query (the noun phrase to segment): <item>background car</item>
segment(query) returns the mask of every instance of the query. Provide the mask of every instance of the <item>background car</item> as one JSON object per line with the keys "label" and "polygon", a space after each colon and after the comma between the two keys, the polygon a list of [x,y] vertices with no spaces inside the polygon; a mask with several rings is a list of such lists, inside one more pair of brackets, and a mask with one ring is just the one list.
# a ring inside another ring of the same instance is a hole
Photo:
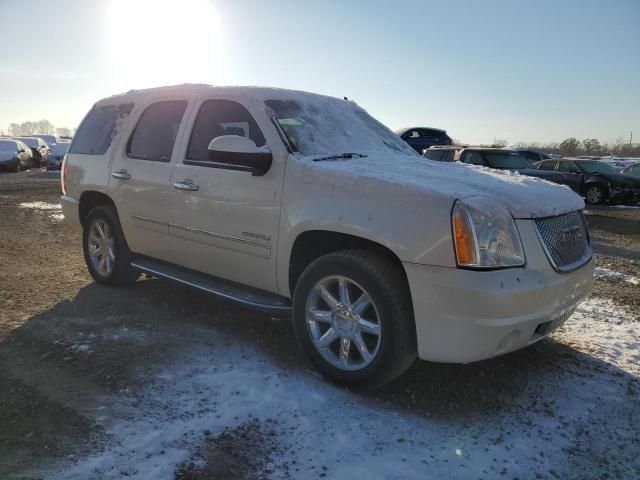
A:
{"label": "background car", "polygon": [[548,154],[534,150],[526,148],[520,147],[515,147],[510,149],[519,154],[528,160],[533,163],[547,159],[552,158]]}
{"label": "background car", "polygon": [[10,138],[0,138],[0,166],[11,170],[15,172],[19,171],[21,166],[26,167],[33,163],[33,154],[30,148],[21,141]]}
{"label": "background car", "polygon": [[631,175],[620,173],[613,167],[607,163],[597,160],[591,160],[567,158],[557,160],[553,159],[540,162],[535,167],[541,171],[562,173],[566,180],[564,183],[568,185],[575,191],[584,196],[587,202],[591,204],[601,204],[608,200],[613,201],[635,201],[640,200],[640,180]]}
{"label": "background car", "polygon": [[447,134],[445,130],[435,128],[417,127],[413,127],[411,128],[406,128],[395,131],[397,134],[419,153],[421,154],[428,148],[435,145],[452,145],[452,139]]}
{"label": "background car", "polygon": [[636,163],[638,164],[631,165],[620,172],[625,175],[629,175],[640,178],[640,163]]}
{"label": "background car", "polygon": [[46,165],[46,162],[49,155],[50,148],[45,141],[40,138],[36,137],[15,137],[16,139],[21,141],[27,145],[32,150],[34,162],[34,166],[39,166]]}
{"label": "background car", "polygon": [[52,146],[61,142],[61,138],[55,135],[43,134],[34,134],[30,136],[34,137],[39,138],[45,141],[49,147],[54,147]]}
{"label": "background car", "polygon": [[69,149],[70,143],[66,142],[62,142],[53,146],[49,155],[46,165],[46,170],[53,170],[60,169],[65,155]]}
{"label": "background car", "polygon": [[432,160],[449,162],[454,161],[459,161],[463,163],[479,165],[501,170],[508,170],[531,176],[540,178],[558,183],[563,183],[563,175],[553,172],[540,171],[534,168],[530,162],[518,153],[508,149],[485,147],[453,146],[434,146],[425,151],[423,156]]}

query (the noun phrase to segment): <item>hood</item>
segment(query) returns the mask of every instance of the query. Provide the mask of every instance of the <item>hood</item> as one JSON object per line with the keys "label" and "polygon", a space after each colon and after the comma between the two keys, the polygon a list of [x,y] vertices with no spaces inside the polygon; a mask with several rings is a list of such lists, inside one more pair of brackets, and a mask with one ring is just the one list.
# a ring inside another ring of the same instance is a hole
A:
{"label": "hood", "polygon": [[295,157],[304,164],[301,174],[306,182],[328,182],[335,188],[380,192],[397,202],[408,205],[430,196],[448,197],[452,200],[484,196],[494,198],[496,202],[502,202],[511,212],[514,217],[526,219],[553,216],[585,208],[583,200],[568,187],[518,173],[459,163],[433,161],[418,155],[393,154],[385,152],[362,158],[316,161],[309,157]]}
{"label": "hood", "polygon": [[9,160],[13,159],[17,157],[17,153],[14,151],[0,151],[0,160]]}
{"label": "hood", "polygon": [[640,179],[631,175],[620,173],[600,173],[599,175],[617,184],[621,184],[628,187],[636,188],[640,187]]}

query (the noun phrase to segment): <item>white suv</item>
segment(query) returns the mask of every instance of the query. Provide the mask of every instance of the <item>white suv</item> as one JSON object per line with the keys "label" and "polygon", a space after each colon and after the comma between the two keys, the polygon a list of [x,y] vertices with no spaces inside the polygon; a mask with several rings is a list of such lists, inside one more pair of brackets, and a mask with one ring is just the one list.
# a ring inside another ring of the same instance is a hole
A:
{"label": "white suv", "polygon": [[266,88],[183,85],[130,92],[98,101],[79,126],[63,165],[63,212],[70,223],[82,227],[85,261],[94,280],[109,285],[130,284],[143,272],[174,280],[259,309],[291,312],[298,341],[308,360],[330,380],[354,386],[376,387],[398,376],[418,358],[441,362],[473,362],[515,350],[539,340],[561,324],[592,288],[593,262],[581,199],[567,188],[537,179],[470,165],[428,161],[353,102],[308,93]]}

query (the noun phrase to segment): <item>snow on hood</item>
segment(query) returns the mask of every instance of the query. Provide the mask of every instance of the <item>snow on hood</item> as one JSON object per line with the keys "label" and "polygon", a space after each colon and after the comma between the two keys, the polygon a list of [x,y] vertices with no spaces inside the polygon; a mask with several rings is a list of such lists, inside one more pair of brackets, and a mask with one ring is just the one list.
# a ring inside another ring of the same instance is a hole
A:
{"label": "snow on hood", "polygon": [[433,161],[417,155],[404,155],[387,151],[361,158],[333,160],[313,161],[313,157],[298,157],[298,161],[304,162],[304,176],[307,181],[326,181],[334,185],[350,189],[379,190],[403,198],[414,198],[422,194],[448,197],[452,200],[459,199],[468,199],[471,203],[473,197],[483,196],[492,198],[504,204],[511,212],[514,218],[536,218],[554,216],[584,208],[584,201],[568,187],[518,173],[465,164]]}

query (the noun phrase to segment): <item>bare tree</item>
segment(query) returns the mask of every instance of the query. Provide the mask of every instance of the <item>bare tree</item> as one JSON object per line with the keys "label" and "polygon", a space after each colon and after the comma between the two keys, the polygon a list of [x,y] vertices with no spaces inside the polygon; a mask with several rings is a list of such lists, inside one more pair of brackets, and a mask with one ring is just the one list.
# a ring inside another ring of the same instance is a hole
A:
{"label": "bare tree", "polygon": [[559,148],[561,154],[565,156],[574,156],[577,154],[580,143],[576,138],[572,137],[567,139],[560,143]]}
{"label": "bare tree", "polygon": [[61,137],[70,137],[71,135],[71,129],[70,129],[66,127],[57,127],[55,130],[57,135]]}
{"label": "bare tree", "polygon": [[590,155],[600,153],[601,148],[600,143],[597,139],[593,138],[591,139],[584,139],[582,143],[583,143],[585,152]]}

